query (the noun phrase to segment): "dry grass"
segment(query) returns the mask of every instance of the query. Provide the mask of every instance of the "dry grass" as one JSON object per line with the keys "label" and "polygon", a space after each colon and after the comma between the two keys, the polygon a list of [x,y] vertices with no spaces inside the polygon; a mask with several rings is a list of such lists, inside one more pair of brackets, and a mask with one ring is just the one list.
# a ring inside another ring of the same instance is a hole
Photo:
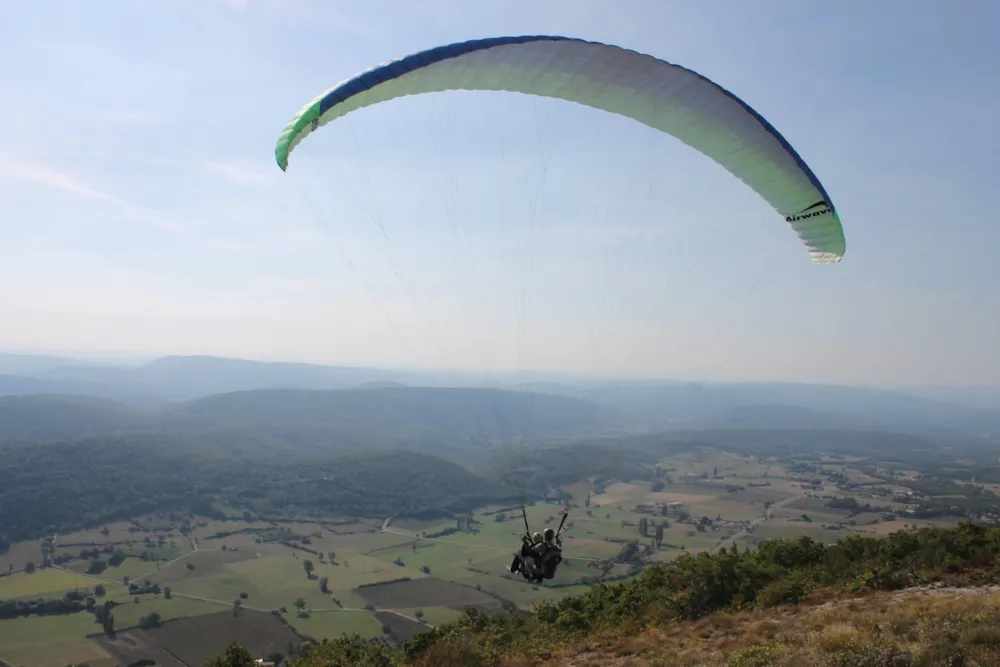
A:
{"label": "dry grass", "polygon": [[1000,664],[1000,592],[996,588],[913,590],[854,599],[745,612],[720,612],[695,622],[674,623],[630,636],[594,638],[564,655],[545,660],[510,662],[506,667],[594,667],[601,666],[624,667],[789,667],[796,666],[835,667],[983,667]]}

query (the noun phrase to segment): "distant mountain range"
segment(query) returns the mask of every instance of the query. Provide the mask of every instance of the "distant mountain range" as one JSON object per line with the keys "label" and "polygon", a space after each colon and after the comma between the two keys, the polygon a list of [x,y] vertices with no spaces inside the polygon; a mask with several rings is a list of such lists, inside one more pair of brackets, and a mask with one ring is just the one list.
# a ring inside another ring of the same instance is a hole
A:
{"label": "distant mountain range", "polygon": [[211,357],[166,357],[135,365],[98,364],[60,357],[0,354],[0,440],[63,438],[108,431],[143,429],[223,434],[262,446],[311,442],[360,445],[410,442],[462,448],[462,443],[530,438],[557,438],[589,434],[725,428],[878,430],[939,436],[988,437],[1000,434],[1000,389],[928,389],[909,391],[785,383],[710,383],[595,380],[556,375],[413,371],[257,361]]}
{"label": "distant mountain range", "polygon": [[375,387],[337,390],[264,389],[224,393],[150,409],[140,408],[102,398],[54,394],[0,397],[0,442],[66,440],[105,434],[155,432],[193,438],[218,451],[352,450],[404,446],[441,455],[459,455],[463,452],[531,440],[587,434],[605,434],[624,431],[624,417],[615,410],[570,397],[498,390],[412,387]]}

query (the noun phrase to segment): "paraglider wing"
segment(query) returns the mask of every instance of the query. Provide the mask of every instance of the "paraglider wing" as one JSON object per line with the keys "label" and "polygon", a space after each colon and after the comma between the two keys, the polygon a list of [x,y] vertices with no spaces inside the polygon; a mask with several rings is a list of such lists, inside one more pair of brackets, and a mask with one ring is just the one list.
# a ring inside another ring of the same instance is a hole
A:
{"label": "paraglider wing", "polygon": [[786,140],[768,122],[739,98],[696,72],[638,52],[604,44],[560,36],[515,36],[475,40],[438,47],[389,62],[338,84],[310,102],[288,124],[274,149],[279,167],[287,170],[289,154],[306,136],[323,125],[357,109],[407,95],[453,90],[507,91],[562,99],[625,116],[671,135],[709,157],[750,186],[783,216],[805,245],[815,263],[839,262],[845,251],[845,237],[836,211],[822,184]]}

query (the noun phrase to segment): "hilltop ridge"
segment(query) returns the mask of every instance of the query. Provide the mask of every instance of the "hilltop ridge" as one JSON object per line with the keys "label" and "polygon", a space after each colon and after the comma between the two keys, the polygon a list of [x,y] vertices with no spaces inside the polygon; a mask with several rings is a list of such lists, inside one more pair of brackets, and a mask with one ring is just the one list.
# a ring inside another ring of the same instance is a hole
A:
{"label": "hilltop ridge", "polygon": [[741,554],[735,547],[712,554],[684,555],[673,564],[649,566],[634,578],[615,584],[598,584],[584,594],[542,603],[529,612],[485,614],[471,609],[457,621],[415,636],[400,652],[343,639],[319,644],[289,662],[292,667],[487,667],[597,667],[667,667],[686,665],[737,667],[808,665],[836,667],[909,667],[995,665],[1000,661],[1000,530],[964,522],[955,528],[906,530],[883,537],[849,536],[829,546],[805,537],[764,541],[756,551]]}

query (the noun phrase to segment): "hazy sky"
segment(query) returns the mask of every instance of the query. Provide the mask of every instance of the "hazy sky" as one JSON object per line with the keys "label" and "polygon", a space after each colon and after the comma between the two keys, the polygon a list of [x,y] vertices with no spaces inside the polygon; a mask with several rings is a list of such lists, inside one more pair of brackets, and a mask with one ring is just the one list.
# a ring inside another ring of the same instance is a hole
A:
{"label": "hazy sky", "polygon": [[[1000,4],[991,0],[653,1],[445,1],[169,0],[74,2],[0,2],[0,344],[6,350],[149,355],[206,354],[337,363],[557,371],[691,379],[790,380],[896,385],[1000,384],[1000,228],[995,201],[1000,143],[1000,45],[995,40]],[[322,129],[298,148],[285,175],[273,162],[274,141],[288,119],[313,96],[363,69],[414,51],[469,38],[528,33],[563,34],[623,45],[693,68],[737,93],[772,122],[815,170],[841,212],[848,250],[841,264],[815,266],[783,220],[748,187],[693,150],[632,121],[566,103],[497,93],[423,95],[360,111]]]}

